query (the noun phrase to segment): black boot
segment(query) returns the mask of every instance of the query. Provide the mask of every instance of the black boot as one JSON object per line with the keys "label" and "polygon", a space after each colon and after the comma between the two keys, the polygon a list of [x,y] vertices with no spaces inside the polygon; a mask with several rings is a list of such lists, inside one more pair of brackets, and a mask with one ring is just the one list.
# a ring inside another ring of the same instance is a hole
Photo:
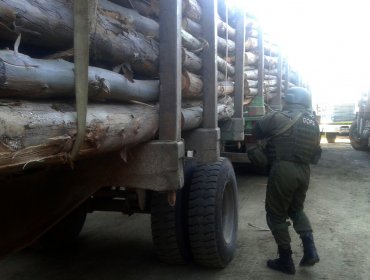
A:
{"label": "black boot", "polygon": [[279,246],[278,250],[279,256],[279,258],[272,260],[268,260],[267,262],[267,266],[272,269],[275,270],[280,271],[287,274],[295,274],[296,271],[295,268],[293,260],[291,256],[292,252],[290,246],[288,249],[284,249]]}
{"label": "black boot", "polygon": [[311,232],[300,233],[300,237],[303,243],[304,251],[304,255],[300,262],[299,266],[312,266],[316,263],[320,261],[314,242],[312,232]]}

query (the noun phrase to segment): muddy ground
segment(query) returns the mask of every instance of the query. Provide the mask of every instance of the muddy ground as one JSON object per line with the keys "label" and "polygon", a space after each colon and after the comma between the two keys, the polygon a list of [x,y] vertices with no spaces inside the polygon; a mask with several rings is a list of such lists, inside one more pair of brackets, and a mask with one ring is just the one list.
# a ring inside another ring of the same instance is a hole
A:
{"label": "muddy ground", "polygon": [[[311,182],[306,204],[306,211],[314,227],[316,242],[321,259],[320,263],[311,268],[297,268],[296,276],[289,276],[267,269],[265,263],[267,258],[276,256],[276,248],[270,232],[259,229],[266,228],[264,208],[264,198],[266,177],[248,174],[238,173],[238,181],[240,192],[240,211],[238,249],[234,260],[225,270],[205,270],[194,265],[178,266],[169,266],[161,263],[156,259],[150,235],[150,217],[146,215],[134,215],[129,217],[114,213],[94,213],[89,216],[78,243],[74,249],[58,253],[45,253],[32,249],[25,250],[0,262],[0,280],[67,280],[144,279],[148,280],[179,279],[285,279],[289,278],[302,279],[370,279],[370,153],[354,151],[346,139],[338,139],[335,144],[323,144],[323,157],[319,165],[312,168]],[[302,255],[302,247],[296,234],[291,229],[294,262],[298,263]]]}

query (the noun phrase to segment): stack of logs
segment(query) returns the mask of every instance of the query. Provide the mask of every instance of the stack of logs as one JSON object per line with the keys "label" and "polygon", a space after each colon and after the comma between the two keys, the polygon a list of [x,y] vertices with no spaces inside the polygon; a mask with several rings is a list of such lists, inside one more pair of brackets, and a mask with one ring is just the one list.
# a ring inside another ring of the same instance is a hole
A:
{"label": "stack of logs", "polygon": [[[261,31],[258,21],[252,16],[254,15],[247,14],[245,51],[245,65],[244,69],[245,79],[245,94],[244,105],[249,105],[258,93],[258,81],[259,73],[258,69],[259,61],[259,55],[258,36]],[[278,93],[278,67],[280,51],[277,45],[271,42],[265,34],[263,35],[264,55],[264,64],[263,83],[263,90],[264,100],[267,105]],[[289,78],[288,87],[297,86],[298,82],[296,78],[296,74],[289,68]],[[283,61],[282,66],[282,80],[281,82],[282,92],[285,92],[285,79],[286,67],[289,67],[286,61]]]}
{"label": "stack of logs", "polygon": [[[73,145],[76,134],[76,115],[74,103],[73,25],[73,0],[52,0],[48,1],[28,0],[2,0],[0,4],[0,55],[0,172],[23,169],[36,165],[62,163],[66,161]],[[113,151],[122,150],[155,138],[159,127],[158,119],[159,111],[158,104],[159,88],[158,67],[159,45],[159,0],[144,1],[140,0],[89,0],[90,20],[89,102],[87,116],[86,137],[79,154],[80,158]],[[202,93],[203,81],[200,75],[202,66],[201,51],[209,45],[203,40],[201,27],[202,9],[197,0],[183,0],[182,56],[183,62],[182,91],[183,96],[182,129],[194,129],[202,124]],[[218,68],[219,119],[231,117],[233,113],[233,105],[231,95],[234,89],[232,78],[235,69],[226,59],[235,49],[235,30],[220,19],[218,25],[219,34],[218,43],[219,58],[217,58]]]}

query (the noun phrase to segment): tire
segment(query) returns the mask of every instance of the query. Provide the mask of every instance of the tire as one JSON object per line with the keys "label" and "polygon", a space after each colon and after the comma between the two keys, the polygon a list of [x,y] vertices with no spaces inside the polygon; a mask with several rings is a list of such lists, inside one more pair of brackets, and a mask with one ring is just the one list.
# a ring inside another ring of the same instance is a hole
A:
{"label": "tire", "polygon": [[195,262],[200,265],[212,268],[224,268],[233,258],[236,249],[236,245],[238,224],[238,193],[235,175],[233,168],[229,160],[222,157],[219,161],[213,164],[207,164],[199,165],[194,173],[192,183],[190,188],[189,205],[189,215],[188,219],[189,225],[189,236],[192,253]]}
{"label": "tire", "polygon": [[349,135],[351,146],[356,150],[362,151],[366,151],[370,150],[370,149],[368,146],[368,144],[367,139],[361,139],[358,134],[357,131],[357,124],[356,120],[354,120],[351,125],[350,128]]}
{"label": "tire", "polygon": [[187,214],[188,208],[189,188],[193,174],[196,165],[194,161],[186,161],[184,169],[184,185],[182,189],[177,191],[176,196],[176,203],[174,207],[170,206],[167,199],[167,194],[153,192],[152,196],[151,211],[151,227],[153,243],[158,257],[162,262],[169,264],[185,264],[191,261],[192,258],[190,248],[190,244],[188,234]]}
{"label": "tire", "polygon": [[39,239],[39,243],[43,249],[60,249],[72,244],[76,240],[80,233],[82,229],[86,219],[87,213],[87,205],[88,204],[84,203],[76,209],[48,231]]}
{"label": "tire", "polygon": [[326,138],[328,143],[335,143],[336,135],[336,133],[326,133]]}

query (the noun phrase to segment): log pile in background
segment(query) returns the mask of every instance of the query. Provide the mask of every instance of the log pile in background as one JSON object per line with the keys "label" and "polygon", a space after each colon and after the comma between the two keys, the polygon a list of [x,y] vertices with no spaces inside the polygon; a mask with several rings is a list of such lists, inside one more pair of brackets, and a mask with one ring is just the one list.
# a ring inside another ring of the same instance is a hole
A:
{"label": "log pile in background", "polygon": [[[76,115],[74,105],[74,84],[73,45],[73,0],[54,0],[41,2],[36,0],[2,0],[0,4],[0,48],[11,48],[20,34],[21,36],[20,46],[15,45],[13,50],[0,50],[0,171],[17,170],[30,167],[36,164],[60,163],[66,160],[76,136]],[[80,157],[93,155],[132,146],[155,138],[158,127],[158,115],[159,109],[157,104],[159,93],[158,67],[159,47],[159,4],[158,0],[96,0],[96,6],[91,15],[89,85],[89,99],[86,134]],[[183,95],[182,126],[183,130],[193,129],[200,126],[202,121],[202,93],[203,83],[201,75],[202,62],[201,51],[208,46],[202,36],[201,20],[202,16],[201,5],[195,0],[183,0],[183,28],[181,33],[183,46],[183,80],[182,89]],[[219,19],[218,26],[220,33],[218,41],[219,56],[217,60],[219,71],[218,75],[219,119],[231,117],[233,112],[232,94],[234,90],[233,78],[235,68],[228,61],[235,48],[235,29]]]}
{"label": "log pile in background", "polygon": [[[245,56],[245,100],[244,105],[249,105],[258,93],[258,66],[260,58],[258,48],[258,42],[259,22],[252,16],[254,15],[247,14],[246,31],[246,38],[245,47],[246,51]],[[276,96],[278,89],[277,85],[278,81],[278,64],[280,52],[279,51],[278,46],[271,42],[266,34],[264,34],[264,66],[263,91],[265,103],[269,103],[270,100]],[[289,68],[289,80],[288,87],[298,86],[299,82],[297,78],[297,74]],[[283,61],[282,75],[282,91],[285,92],[285,67],[290,67]]]}

